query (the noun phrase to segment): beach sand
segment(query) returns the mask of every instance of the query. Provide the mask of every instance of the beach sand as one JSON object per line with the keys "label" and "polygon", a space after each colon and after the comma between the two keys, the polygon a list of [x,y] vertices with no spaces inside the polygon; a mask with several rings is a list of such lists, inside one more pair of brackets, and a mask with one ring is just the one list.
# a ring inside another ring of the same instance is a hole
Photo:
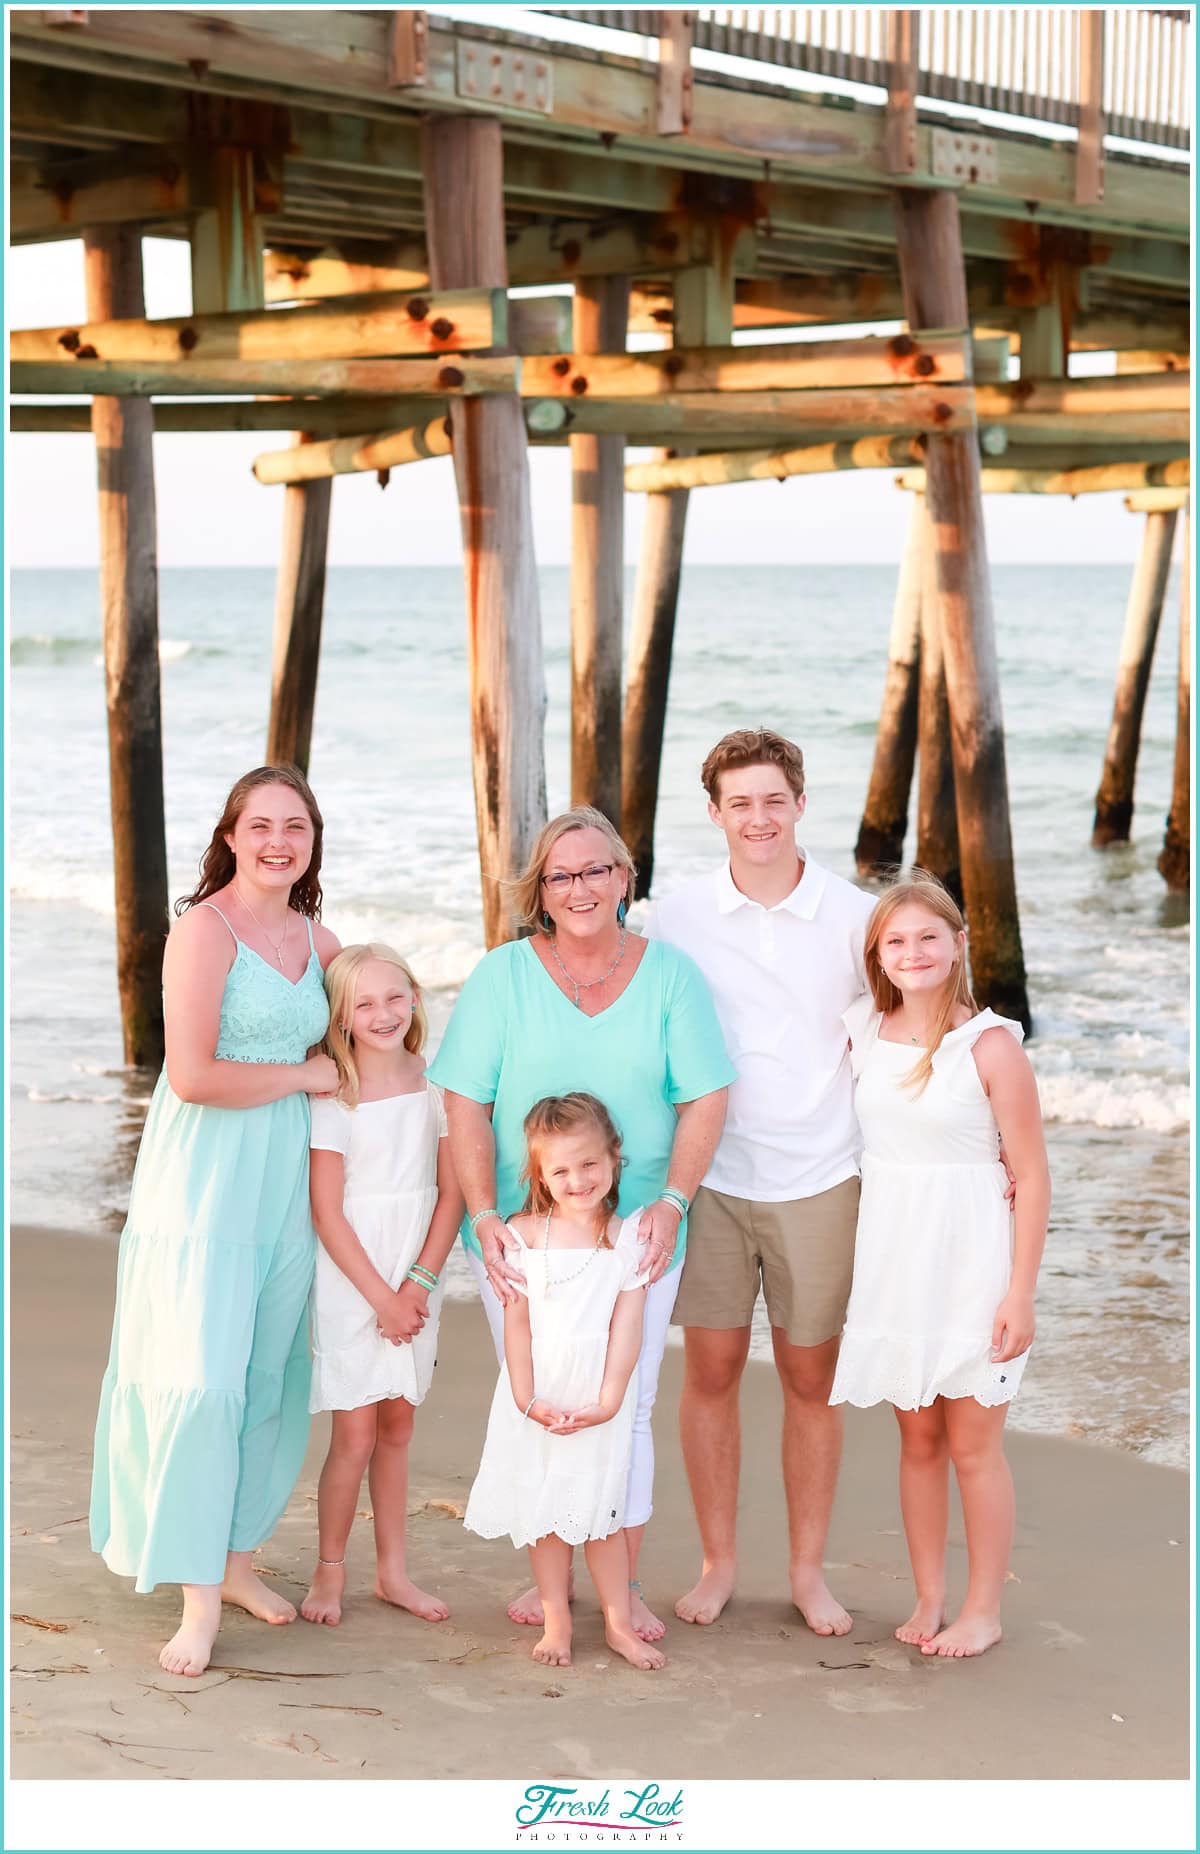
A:
{"label": "beach sand", "polygon": [[[609,1654],[582,1562],[573,1667],[548,1670],[529,1659],[535,1633],[508,1623],[503,1603],[528,1582],[525,1555],[467,1534],[459,1522],[481,1447],[496,1369],[481,1310],[471,1304],[446,1307],[435,1386],[417,1419],[410,1493],[410,1570],[451,1604],[451,1621],[431,1627],[373,1600],[370,1525],[361,1519],[352,1540],[348,1605],[341,1628],[270,1628],[228,1608],[211,1670],[195,1682],[162,1674],[155,1657],[178,1617],[176,1590],[137,1597],[89,1552],[86,1519],[94,1406],[109,1341],[116,1243],[21,1227],[12,1236],[12,1766],[14,1778],[608,1778],[666,1774],[673,1778],[1185,1778],[1188,1774],[1188,1482],[1184,1473],[1074,1441],[1012,1435],[1019,1522],[1001,1646],[975,1662],[932,1661],[892,1637],[911,1600],[896,1491],[894,1426],[889,1411],[849,1412],[845,1460],[827,1556],[831,1584],[855,1614],[849,1637],[816,1638],[787,1601],[785,1521],[778,1466],[779,1393],[770,1367],[751,1364],[743,1387],[742,1564],[738,1595],[714,1628],[687,1628],[670,1611],[698,1568],[698,1543],[675,1432],[682,1353],[668,1349],[657,1411],[657,1498],[642,1565],[648,1601],[670,1620],[665,1671],[639,1674]],[[277,1588],[299,1603],[314,1556],[316,1483],[327,1431],[317,1419],[303,1476],[262,1564]],[[953,1508],[951,1601],[966,1577],[961,1521]]]}

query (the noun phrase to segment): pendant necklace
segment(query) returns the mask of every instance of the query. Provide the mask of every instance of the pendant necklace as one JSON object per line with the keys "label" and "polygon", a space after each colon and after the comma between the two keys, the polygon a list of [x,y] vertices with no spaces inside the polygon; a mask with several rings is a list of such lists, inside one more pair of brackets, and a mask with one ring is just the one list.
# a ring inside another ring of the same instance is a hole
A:
{"label": "pendant necklace", "polygon": [[[549,1237],[552,1215],[552,1211],[546,1214],[543,1233],[544,1279],[544,1299],[548,1299],[550,1294]],[[577,1268],[570,1274],[559,1278],[555,1285],[560,1288],[582,1275],[600,1250],[602,1231],[597,1235],[594,1245],[581,1266]]]}
{"label": "pendant necklace", "polygon": [[290,910],[284,926],[283,934],[278,944],[272,940],[270,935],[235,883],[234,887],[240,901],[256,924],[274,955],[281,972],[285,971],[282,950],[286,944],[290,923]]}
{"label": "pendant necklace", "polygon": [[622,925],[619,929],[619,949],[616,957],[606,972],[599,977],[590,981],[580,981],[569,971],[558,953],[555,936],[549,936],[550,951],[559,970],[573,989],[573,1002],[577,1008],[581,1008],[581,993],[604,983],[613,975],[623,960],[628,936],[626,930]]}

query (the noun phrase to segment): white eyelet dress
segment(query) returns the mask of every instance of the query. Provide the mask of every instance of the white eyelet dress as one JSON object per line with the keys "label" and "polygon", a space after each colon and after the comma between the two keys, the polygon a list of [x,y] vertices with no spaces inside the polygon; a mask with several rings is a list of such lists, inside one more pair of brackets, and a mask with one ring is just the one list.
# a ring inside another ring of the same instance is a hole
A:
{"label": "white eyelet dress", "polygon": [[1017,1392],[1029,1353],[998,1365],[991,1358],[993,1320],[1012,1278],[1012,1221],[996,1123],[971,1051],[982,1032],[999,1025],[1021,1042],[1022,1027],[986,1009],[945,1037],[933,1060],[933,1074],[919,1096],[903,1085],[920,1051],[879,1039],[880,1017],[868,995],[842,1014],[852,1039],[855,1105],[865,1141],[852,1292],[830,1402],[869,1406],[884,1401],[909,1411],[929,1406],[936,1397],[972,1397],[985,1408],[1010,1401]]}
{"label": "white eyelet dress", "polygon": [[[569,1435],[551,1435],[545,1427],[524,1417],[514,1398],[505,1362],[493,1397],[482,1461],[465,1510],[465,1527],[489,1539],[509,1534],[515,1547],[527,1546],[552,1533],[572,1544],[606,1537],[623,1527],[638,1373],[633,1371],[621,1408],[611,1420]],[[612,1249],[599,1249],[585,1269],[581,1250],[521,1246],[530,1318],[535,1395],[567,1413],[597,1401],[602,1384],[612,1316],[620,1292],[644,1289],[646,1249],[635,1240],[641,1209],[625,1219]]]}

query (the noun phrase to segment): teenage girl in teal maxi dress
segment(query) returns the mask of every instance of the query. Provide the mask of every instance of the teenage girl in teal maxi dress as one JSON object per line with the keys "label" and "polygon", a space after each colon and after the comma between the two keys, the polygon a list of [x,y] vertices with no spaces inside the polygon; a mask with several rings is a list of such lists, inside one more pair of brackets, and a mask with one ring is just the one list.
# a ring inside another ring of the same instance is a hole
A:
{"label": "teenage girl in teal maxi dress", "polygon": [[236,782],[205,854],[196,891],[183,902],[164,957],[166,1060],[146,1121],[120,1252],[112,1345],[97,1421],[90,1522],[92,1544],[115,1574],[134,1578],[139,1592],[166,1581],[183,1587],[183,1620],[159,1657],[166,1671],[197,1676],[208,1665],[224,1599],[272,1623],[290,1622],[296,1611],[256,1577],[250,1555],[272,1533],[302,1465],[308,1430],[309,1356],[306,1309],[316,1255],[308,1189],[309,1095],[332,1091],[338,1078],[331,1058],[307,1054],[326,1032],[328,1013],[322,975],[339,942],[317,922],[323,819],[310,790],[294,767],[263,767]]}

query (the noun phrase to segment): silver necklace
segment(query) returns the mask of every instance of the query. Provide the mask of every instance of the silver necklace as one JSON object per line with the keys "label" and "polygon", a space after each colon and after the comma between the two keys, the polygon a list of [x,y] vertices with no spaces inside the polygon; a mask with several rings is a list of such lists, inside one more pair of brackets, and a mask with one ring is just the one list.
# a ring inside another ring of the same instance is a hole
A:
{"label": "silver necklace", "polygon": [[290,909],[285,922],[283,934],[278,944],[273,941],[267,930],[241,892],[235,882],[234,887],[240,901],[256,924],[274,955],[281,972],[285,971],[282,949],[286,945],[290,924]]}
{"label": "silver necklace", "polygon": [[597,978],[590,981],[580,981],[569,971],[558,953],[555,936],[549,936],[550,951],[562,975],[573,988],[573,1001],[576,1007],[580,1007],[581,993],[604,983],[614,974],[623,959],[626,948],[627,938],[627,930],[623,926],[619,928],[620,945],[617,955],[607,971]]}
{"label": "silver necklace", "polygon": [[[544,1281],[544,1298],[550,1298],[549,1246],[549,1235],[553,1211],[546,1213],[543,1234]],[[560,1277],[555,1285],[560,1288],[582,1275],[600,1250],[603,1230],[597,1236],[593,1247],[587,1256],[583,1264],[568,1275]]]}

